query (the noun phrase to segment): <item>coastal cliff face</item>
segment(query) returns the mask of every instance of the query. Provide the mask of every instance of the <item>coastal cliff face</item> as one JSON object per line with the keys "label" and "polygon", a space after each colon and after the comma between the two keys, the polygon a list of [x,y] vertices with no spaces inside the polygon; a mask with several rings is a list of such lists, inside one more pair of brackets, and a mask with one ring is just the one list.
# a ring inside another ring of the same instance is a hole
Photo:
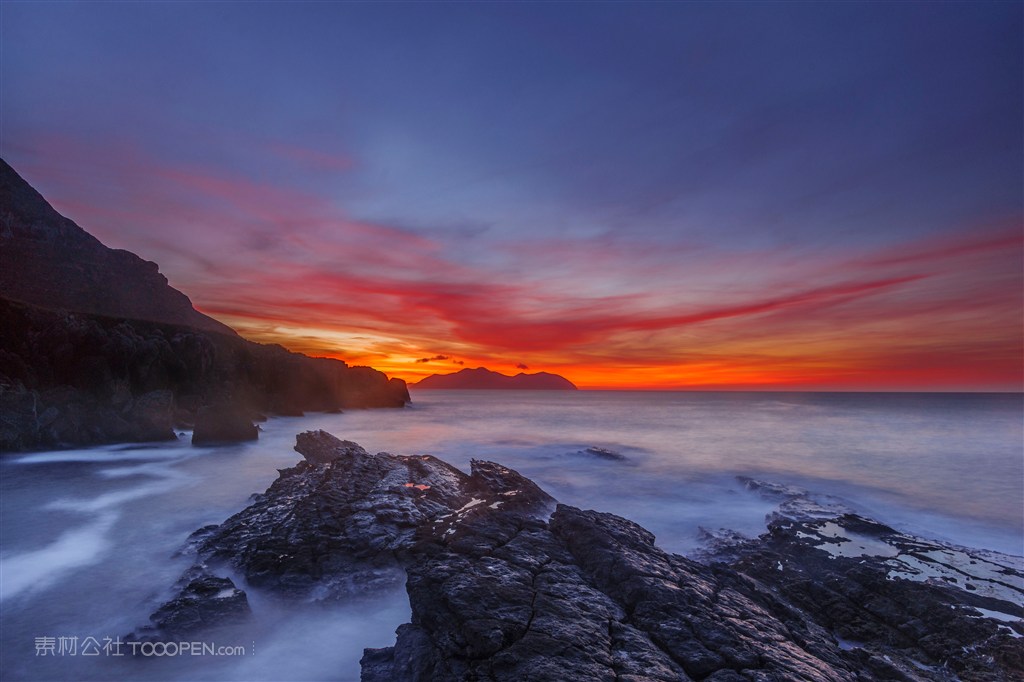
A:
{"label": "coastal cliff face", "polygon": [[0,452],[114,442],[163,440],[175,438],[174,428],[193,428],[207,406],[218,407],[213,420],[222,421],[225,413],[238,413],[250,421],[259,414],[295,415],[308,411],[333,411],[345,408],[400,407],[410,400],[404,382],[367,367],[350,367],[338,360],[311,358],[274,346],[256,344],[243,339],[179,326],[47,310],[0,299]]}
{"label": "coastal cliff face", "polygon": [[[245,587],[300,601],[361,598],[404,580],[412,608],[411,622],[399,627],[394,647],[366,650],[361,665],[363,682],[414,680],[705,680],[737,682],[799,680],[1020,680],[1024,674],[1023,576],[1016,558],[952,547],[908,536],[839,509],[811,508],[795,493],[752,482],[751,486],[782,501],[765,534],[757,539],[718,538],[699,562],[658,549],[653,534],[622,517],[560,505],[530,480],[497,463],[474,461],[468,475],[431,456],[375,455],[321,431],[300,434],[296,447],[305,460],[287,470],[247,508],[220,525],[199,529],[187,543],[196,563],[177,586],[181,593],[155,611],[150,624],[132,636],[137,639],[178,637],[245,617],[260,618],[225,572],[243,578]],[[209,583],[231,598],[230,604],[202,594]]]}
{"label": "coastal cliff face", "polygon": [[[232,329],[196,311],[185,295],[169,286],[155,265],[125,251],[109,249],[70,220],[60,215],[5,162],[0,161],[0,452],[116,442],[174,439],[174,428],[192,428],[203,407],[217,407],[220,414],[239,413],[248,421],[262,413],[293,414],[356,407],[401,407],[410,400],[404,382],[367,367],[350,367],[342,361],[304,356],[277,346],[256,344],[242,339]],[[210,440],[220,440],[216,427]]]}
{"label": "coastal cliff face", "polygon": [[173,324],[231,336],[236,333],[229,327],[195,310],[186,295],[170,286],[156,264],[127,251],[109,248],[69,219],[61,215],[7,163],[0,158],[0,294],[4,298],[45,308],[135,320]]}

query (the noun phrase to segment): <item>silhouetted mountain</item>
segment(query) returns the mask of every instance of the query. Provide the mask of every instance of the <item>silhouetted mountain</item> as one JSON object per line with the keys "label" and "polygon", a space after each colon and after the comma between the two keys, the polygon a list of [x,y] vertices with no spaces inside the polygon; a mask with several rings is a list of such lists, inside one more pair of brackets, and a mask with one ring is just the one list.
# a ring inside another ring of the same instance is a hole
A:
{"label": "silhouetted mountain", "polygon": [[[353,407],[399,407],[410,399],[404,382],[367,367],[351,367],[339,360],[307,357],[275,345],[263,345],[244,340],[227,326],[194,310],[187,296],[171,287],[155,265],[129,252],[110,249],[56,211],[7,164],[0,160],[0,451],[175,438],[173,428],[190,428],[202,415],[242,415],[242,420],[264,413],[293,414]],[[214,423],[205,428],[212,433],[227,432]]]}
{"label": "silhouetted mountain", "polygon": [[542,372],[532,374],[520,373],[514,376],[506,375],[482,367],[474,369],[467,368],[455,373],[443,375],[432,375],[412,385],[417,388],[426,389],[502,389],[525,390],[578,390],[574,384],[560,375]]}

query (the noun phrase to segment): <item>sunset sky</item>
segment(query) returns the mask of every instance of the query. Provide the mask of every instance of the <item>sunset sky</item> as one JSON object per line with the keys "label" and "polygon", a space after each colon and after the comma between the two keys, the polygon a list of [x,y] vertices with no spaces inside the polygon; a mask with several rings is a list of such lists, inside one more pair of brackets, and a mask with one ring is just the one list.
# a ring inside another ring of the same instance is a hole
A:
{"label": "sunset sky", "polygon": [[861,390],[1021,390],[1024,367],[1024,80],[1021,3],[538,3],[534,4],[124,3],[4,3],[0,9],[0,154],[62,212],[106,243],[149,259],[202,310],[251,339],[376,367],[408,381],[465,367],[559,372],[584,388],[719,388]]}

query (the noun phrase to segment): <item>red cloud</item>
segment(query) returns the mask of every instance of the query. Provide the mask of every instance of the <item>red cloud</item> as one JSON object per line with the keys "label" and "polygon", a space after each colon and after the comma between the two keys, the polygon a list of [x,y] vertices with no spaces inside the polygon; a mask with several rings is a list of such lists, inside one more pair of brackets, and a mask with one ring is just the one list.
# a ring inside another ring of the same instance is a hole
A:
{"label": "red cloud", "polygon": [[[514,356],[537,368],[571,367],[590,384],[621,385],[647,368],[660,368],[650,381],[693,383],[703,371],[704,383],[884,385],[1013,385],[1020,380],[1024,241],[1019,224],[970,229],[851,256],[841,250],[809,257],[783,251],[727,252],[690,244],[623,242],[609,238],[492,244],[497,265],[459,259],[451,245],[407,229],[352,219],[325,196],[215,169],[159,162],[135,149],[112,145],[104,156],[73,139],[49,138],[19,150],[27,176],[65,212],[115,247],[127,247],[159,262],[174,284],[188,293],[200,309],[235,323],[252,336],[313,352],[388,360],[402,354],[410,364],[433,348],[456,348],[467,360]],[[377,340],[356,348],[333,348],[328,334],[289,341],[287,327],[372,334]],[[336,163],[302,151],[274,151],[314,163]]]}

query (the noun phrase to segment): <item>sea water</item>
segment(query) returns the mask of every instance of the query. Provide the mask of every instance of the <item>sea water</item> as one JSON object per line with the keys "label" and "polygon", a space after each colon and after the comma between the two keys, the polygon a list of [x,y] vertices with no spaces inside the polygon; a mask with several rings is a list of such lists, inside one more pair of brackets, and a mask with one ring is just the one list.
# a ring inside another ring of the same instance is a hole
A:
{"label": "sea water", "polygon": [[857,511],[909,532],[964,545],[1024,555],[1024,397],[1020,394],[955,394],[413,391],[413,404],[405,409],[353,411],[268,420],[257,442],[223,447],[192,447],[185,432],[177,442],[6,455],[0,464],[0,678],[35,680],[97,679],[188,680],[356,680],[363,648],[390,645],[395,627],[410,617],[403,589],[336,606],[284,603],[246,586],[256,619],[199,639],[199,654],[131,658],[117,640],[144,623],[191,561],[175,553],[195,528],[222,521],[245,506],[251,493],[264,491],[281,469],[301,459],[292,449],[296,432],[321,428],[377,452],[436,455],[467,471],[471,458],[498,461],[530,477],[562,503],[621,514],[652,530],[664,549],[685,554],[699,547],[701,529],[729,528],[754,537],[776,504],[747,489],[737,477],[747,476],[836,496]]}

